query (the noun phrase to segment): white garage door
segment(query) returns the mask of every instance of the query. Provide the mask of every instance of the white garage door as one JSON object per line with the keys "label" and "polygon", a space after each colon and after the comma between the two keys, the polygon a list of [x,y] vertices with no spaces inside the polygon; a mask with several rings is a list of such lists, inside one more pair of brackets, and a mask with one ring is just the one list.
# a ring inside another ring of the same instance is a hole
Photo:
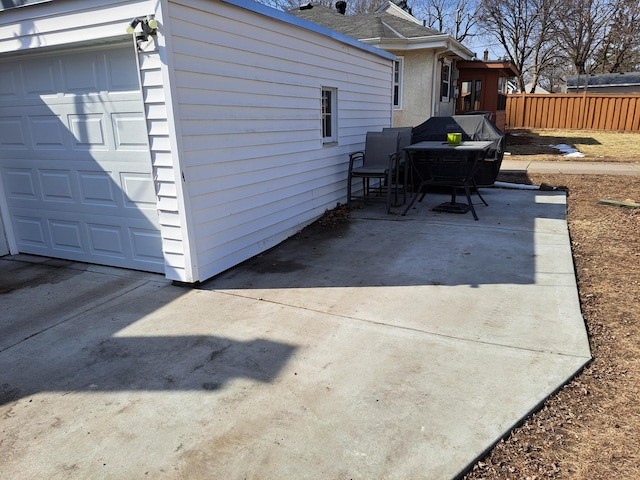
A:
{"label": "white garage door", "polygon": [[78,50],[16,57],[0,61],[0,175],[19,252],[157,272],[164,270],[156,202],[143,106],[136,69],[135,53],[131,45],[106,48]]}

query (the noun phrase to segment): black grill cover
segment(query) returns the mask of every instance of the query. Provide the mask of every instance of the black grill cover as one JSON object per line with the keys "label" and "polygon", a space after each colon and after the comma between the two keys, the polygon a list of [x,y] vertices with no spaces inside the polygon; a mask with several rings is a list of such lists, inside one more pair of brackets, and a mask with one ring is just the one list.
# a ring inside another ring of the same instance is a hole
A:
{"label": "black grill cover", "polygon": [[479,140],[494,141],[495,145],[491,149],[487,158],[483,163],[475,176],[477,186],[490,186],[495,182],[503,159],[506,145],[506,138],[504,133],[490,120],[484,115],[456,115],[458,116],[432,117],[423,123],[413,128],[412,135],[412,144],[424,141],[447,141],[447,133],[462,133],[462,140]]}

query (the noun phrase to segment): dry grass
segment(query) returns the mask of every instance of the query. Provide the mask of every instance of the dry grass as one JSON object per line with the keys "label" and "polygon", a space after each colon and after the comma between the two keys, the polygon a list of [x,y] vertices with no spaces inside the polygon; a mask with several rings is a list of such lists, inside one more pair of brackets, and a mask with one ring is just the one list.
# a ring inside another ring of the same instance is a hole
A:
{"label": "dry grass", "polygon": [[[595,161],[618,162],[640,162],[640,133],[592,131],[540,130],[529,130],[513,130],[509,132],[507,140],[507,151],[514,156],[526,156],[526,160],[559,161]],[[558,155],[558,151],[549,145],[564,144],[575,148],[586,156],[583,158],[562,157]]]}
{"label": "dry grass", "polygon": [[[640,177],[565,175],[537,175],[521,176],[501,174],[500,180],[568,186],[568,219],[582,309],[589,335],[594,361],[500,443],[468,473],[465,479],[542,479],[546,478],[592,480],[640,479],[640,330],[640,210],[598,204],[599,198],[640,200]],[[576,138],[587,132],[563,132],[554,138]],[[627,156],[624,161],[640,161],[640,153],[634,153],[635,157]],[[599,147],[606,148],[603,136],[598,135]]]}

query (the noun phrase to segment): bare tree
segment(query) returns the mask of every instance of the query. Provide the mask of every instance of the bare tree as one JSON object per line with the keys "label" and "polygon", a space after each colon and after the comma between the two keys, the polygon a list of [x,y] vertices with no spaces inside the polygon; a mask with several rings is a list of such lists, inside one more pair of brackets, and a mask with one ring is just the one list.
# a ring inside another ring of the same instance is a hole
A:
{"label": "bare tree", "polygon": [[554,39],[554,21],[553,14],[560,0],[483,0],[480,8],[481,24],[486,34],[497,39],[505,51],[508,58],[516,67],[520,73],[517,79],[519,89],[524,92],[528,78],[532,83],[534,92],[540,75],[555,57],[555,53],[552,47]]}
{"label": "bare tree", "polygon": [[[316,5],[322,5],[331,8],[335,8],[336,0],[255,0],[259,2],[281,10],[286,11],[298,8],[302,5],[309,3]],[[385,0],[348,0],[346,12],[348,14],[360,14],[373,13]]]}
{"label": "bare tree", "polygon": [[[571,68],[564,57],[556,54],[540,72],[538,80],[538,85],[550,93],[561,93],[562,86],[565,82],[567,73]],[[529,93],[537,93],[535,91],[531,92]]]}
{"label": "bare tree", "polygon": [[379,7],[383,0],[347,0],[347,14],[367,14],[374,13],[377,8]]}
{"label": "bare tree", "polygon": [[616,10],[612,18],[608,31],[601,46],[596,53],[594,72],[609,73],[628,72],[640,69],[640,44],[638,40],[640,36],[640,3],[636,0],[620,0],[616,6]]}
{"label": "bare tree", "polygon": [[287,11],[295,9],[303,5],[308,3],[319,4],[330,7],[332,6],[333,2],[332,0],[313,0],[313,2],[310,0],[256,0],[258,2],[283,11]]}
{"label": "bare tree", "polygon": [[457,40],[461,42],[469,39],[475,36],[479,20],[478,11],[480,0],[457,0],[453,2],[450,0],[419,0],[414,3],[412,8],[414,16],[425,21],[426,25],[436,30],[450,35]]}
{"label": "bare tree", "polygon": [[603,45],[616,10],[616,0],[563,0],[557,16],[556,29],[556,36],[559,48],[563,50],[564,54],[571,62],[576,74],[582,74],[591,73],[594,62],[595,53]]}

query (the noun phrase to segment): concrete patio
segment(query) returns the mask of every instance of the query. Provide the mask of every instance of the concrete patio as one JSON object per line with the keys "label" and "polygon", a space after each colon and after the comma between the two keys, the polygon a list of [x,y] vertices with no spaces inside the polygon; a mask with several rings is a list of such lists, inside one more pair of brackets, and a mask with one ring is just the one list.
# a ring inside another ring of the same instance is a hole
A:
{"label": "concrete patio", "polygon": [[314,225],[275,248],[195,288],[176,287],[159,275],[20,255],[0,258],[0,455],[3,479],[251,478],[256,479],[449,479],[461,475],[473,462],[590,360],[589,344],[579,304],[566,220],[564,192],[488,189],[482,192],[490,206],[477,205],[479,218],[430,211],[446,197],[431,193],[403,218],[400,207],[388,216],[381,204],[354,210],[350,221],[334,228]]}

